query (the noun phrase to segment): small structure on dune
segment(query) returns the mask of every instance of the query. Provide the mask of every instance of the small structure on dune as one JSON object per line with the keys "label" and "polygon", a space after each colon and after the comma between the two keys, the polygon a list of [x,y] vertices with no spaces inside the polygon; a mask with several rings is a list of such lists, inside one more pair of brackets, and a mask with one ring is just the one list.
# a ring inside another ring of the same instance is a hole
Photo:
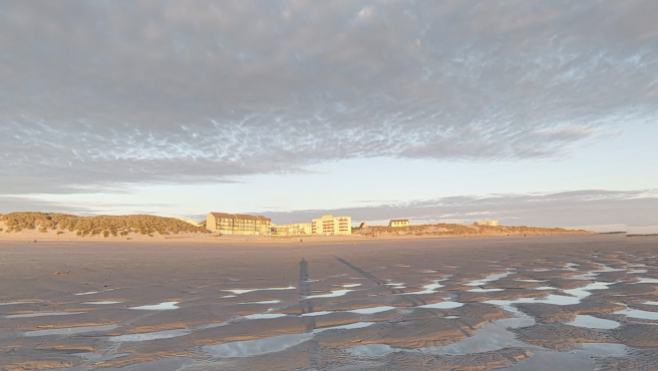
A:
{"label": "small structure on dune", "polygon": [[391,221],[390,219],[389,226],[392,227],[409,227],[410,225],[410,223],[408,219],[392,219]]}
{"label": "small structure on dune", "polygon": [[480,226],[499,226],[499,221],[497,220],[483,220],[481,221],[477,221],[473,224]]}
{"label": "small structure on dune", "polygon": [[368,225],[364,222],[360,223],[360,224],[358,228],[360,229],[364,229],[368,228]]}

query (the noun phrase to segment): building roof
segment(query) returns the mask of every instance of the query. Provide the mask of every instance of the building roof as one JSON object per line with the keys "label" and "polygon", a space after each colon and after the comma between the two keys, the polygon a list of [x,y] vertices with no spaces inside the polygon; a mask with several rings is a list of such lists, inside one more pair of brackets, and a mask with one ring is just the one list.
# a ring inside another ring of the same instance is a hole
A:
{"label": "building roof", "polygon": [[211,214],[216,218],[228,218],[232,219],[253,220],[270,221],[271,223],[271,218],[267,218],[259,215],[257,216],[245,214],[234,214],[222,213],[212,212],[209,214]]}
{"label": "building roof", "polygon": [[391,222],[409,222],[409,219],[392,219]]}

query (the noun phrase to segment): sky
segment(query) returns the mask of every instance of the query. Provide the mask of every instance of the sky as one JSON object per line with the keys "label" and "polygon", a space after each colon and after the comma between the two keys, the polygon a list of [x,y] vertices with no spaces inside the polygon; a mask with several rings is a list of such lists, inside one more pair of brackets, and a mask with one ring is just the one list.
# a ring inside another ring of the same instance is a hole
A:
{"label": "sky", "polygon": [[33,210],[89,215],[146,213],[202,219],[209,211],[264,214],[278,224],[307,221],[322,214],[351,215],[354,222],[385,223],[392,218],[409,218],[412,223],[456,222],[469,224],[478,219],[499,219],[502,224],[658,233],[658,11],[658,2],[650,0],[518,0],[338,1],[268,0],[211,1],[117,0],[37,2],[7,0],[0,2],[0,213]]}

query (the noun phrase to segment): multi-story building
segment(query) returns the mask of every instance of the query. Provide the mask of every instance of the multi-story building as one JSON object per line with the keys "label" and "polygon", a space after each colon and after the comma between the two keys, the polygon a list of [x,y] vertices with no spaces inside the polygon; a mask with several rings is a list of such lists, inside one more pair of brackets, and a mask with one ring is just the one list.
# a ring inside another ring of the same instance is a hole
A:
{"label": "multi-story building", "polygon": [[476,225],[485,226],[499,226],[499,221],[497,220],[484,220],[480,221],[476,221],[475,223]]}
{"label": "multi-story building", "polygon": [[271,219],[263,216],[257,216],[242,214],[233,214],[210,212],[206,219],[206,228],[214,232],[219,232],[223,234],[262,235],[266,235],[270,234]]}
{"label": "multi-story building", "polygon": [[285,235],[289,236],[296,235],[310,235],[312,232],[312,223],[294,223],[296,224],[278,225],[271,225],[277,235]]}
{"label": "multi-story building", "polygon": [[410,225],[410,223],[408,219],[392,219],[394,220],[390,220],[389,226],[392,227],[409,227]]}
{"label": "multi-story building", "polygon": [[321,218],[313,219],[311,225],[311,234],[338,235],[351,235],[351,216],[343,216],[335,217],[331,215],[323,215]]}

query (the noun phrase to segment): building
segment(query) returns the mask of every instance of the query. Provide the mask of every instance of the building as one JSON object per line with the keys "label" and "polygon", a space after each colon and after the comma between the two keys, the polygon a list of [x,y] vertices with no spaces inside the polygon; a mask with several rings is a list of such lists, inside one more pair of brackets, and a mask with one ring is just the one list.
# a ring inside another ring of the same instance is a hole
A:
{"label": "building", "polygon": [[364,229],[368,228],[368,227],[367,223],[363,222],[359,225],[358,229],[359,228],[360,229]]}
{"label": "building", "polygon": [[410,225],[410,223],[408,219],[392,219],[394,220],[390,220],[389,226],[392,227],[409,227]]}
{"label": "building", "polygon": [[218,232],[222,234],[255,235],[270,235],[271,219],[263,216],[257,216],[242,214],[233,214],[210,212],[206,219],[206,228],[213,232]]}
{"label": "building", "polygon": [[497,220],[484,220],[480,221],[476,221],[474,224],[476,225],[483,226],[499,226],[499,221]]}
{"label": "building", "polygon": [[351,216],[343,216],[335,217],[331,215],[324,215],[320,218],[314,219],[312,220],[311,231],[312,234],[337,235],[351,235]]}
{"label": "building", "polygon": [[285,235],[289,236],[296,235],[310,235],[312,232],[312,223],[296,223],[294,224],[280,225],[276,225],[272,224],[272,229],[275,231],[276,235]]}

